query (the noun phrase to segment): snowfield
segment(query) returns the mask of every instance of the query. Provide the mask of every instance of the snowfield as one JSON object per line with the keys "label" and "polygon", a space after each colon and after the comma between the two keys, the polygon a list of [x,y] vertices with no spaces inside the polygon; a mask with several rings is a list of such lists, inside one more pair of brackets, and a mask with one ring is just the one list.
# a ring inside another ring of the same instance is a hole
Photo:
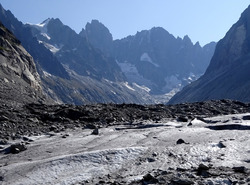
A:
{"label": "snowfield", "polygon": [[[29,137],[31,141],[26,150],[17,154],[5,154],[2,152],[0,156],[0,173],[3,185],[59,184],[75,184],[83,182],[93,182],[106,175],[114,176],[118,175],[122,176],[123,180],[127,183],[142,179],[147,173],[155,169],[161,170],[174,169],[189,169],[196,168],[201,164],[216,167],[236,167],[243,166],[250,169],[250,121],[242,118],[250,114],[239,114],[235,115],[222,116],[207,118],[203,120],[195,119],[187,123],[170,120],[160,123],[145,122],[140,126],[117,125],[99,129],[99,135],[95,135],[91,134],[92,130],[88,129],[80,130],[82,129],[71,130],[61,133],[55,133],[51,132],[46,135]],[[209,181],[219,184],[226,181],[222,178],[216,178]],[[182,139],[185,143],[177,144],[177,139]]]}

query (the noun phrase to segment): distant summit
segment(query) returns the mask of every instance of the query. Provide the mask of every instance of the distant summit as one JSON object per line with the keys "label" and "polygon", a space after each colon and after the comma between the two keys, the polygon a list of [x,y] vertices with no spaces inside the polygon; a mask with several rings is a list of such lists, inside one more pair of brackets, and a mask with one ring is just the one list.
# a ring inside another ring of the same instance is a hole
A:
{"label": "distant summit", "polygon": [[250,7],[248,7],[242,14],[238,22],[234,24],[231,28],[227,33],[223,39],[218,42],[214,55],[208,68],[203,76],[198,80],[189,85],[171,99],[170,103],[193,102],[197,101],[201,101],[213,99],[232,99],[241,101],[246,102],[250,102],[250,77],[249,73],[250,65]]}
{"label": "distant summit", "polygon": [[111,55],[113,48],[113,39],[112,35],[108,29],[107,27],[106,27],[101,23],[97,20],[92,20],[91,23],[87,23],[84,30],[83,28],[79,35],[87,39],[94,47],[99,49],[104,53],[109,56]]}

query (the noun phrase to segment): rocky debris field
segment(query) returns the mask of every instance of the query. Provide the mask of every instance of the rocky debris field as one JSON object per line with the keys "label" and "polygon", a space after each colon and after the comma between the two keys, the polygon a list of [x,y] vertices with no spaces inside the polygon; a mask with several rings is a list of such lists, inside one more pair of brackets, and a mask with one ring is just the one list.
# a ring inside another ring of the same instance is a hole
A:
{"label": "rocky debris field", "polygon": [[210,185],[210,184],[214,185],[243,184],[250,184],[250,178],[249,176],[250,172],[243,167],[234,167],[236,168],[223,167],[215,168],[200,164],[198,167],[190,169],[182,169],[182,168],[163,170],[156,169],[146,174],[139,180],[135,180],[132,182],[127,183],[120,174],[120,176],[111,177],[110,175],[100,178],[99,182],[90,181],[86,180],[81,184],[107,184],[120,185],[124,184],[135,185],[160,184],[177,185],[191,185],[195,184],[204,185]]}
{"label": "rocky debris field", "polygon": [[174,105],[165,105],[161,104],[157,105],[118,104],[100,104],[79,106],[69,105],[56,105],[34,104],[30,104],[14,107],[3,104],[0,105],[0,139],[13,139],[21,137],[23,135],[38,135],[46,133],[50,131],[59,132],[69,128],[92,128],[92,129],[120,124],[126,124],[132,127],[138,127],[145,121],[150,121],[153,123],[161,122],[165,119],[174,119],[178,121],[187,122],[195,118],[201,118],[223,115],[245,113],[250,112],[250,104],[246,104],[237,101],[225,100],[219,101],[210,101],[195,103],[190,103]]}
{"label": "rocky debris field", "polygon": [[108,104],[84,105],[85,106],[29,104],[14,107],[7,104],[0,104],[0,184],[89,184],[210,184],[250,184],[250,104],[228,100],[210,101],[189,104],[167,105]]}

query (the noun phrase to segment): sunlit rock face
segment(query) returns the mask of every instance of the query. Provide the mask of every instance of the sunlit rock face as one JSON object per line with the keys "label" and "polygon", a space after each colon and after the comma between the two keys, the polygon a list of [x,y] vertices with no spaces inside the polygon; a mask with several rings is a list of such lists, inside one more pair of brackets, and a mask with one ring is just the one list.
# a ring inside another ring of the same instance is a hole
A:
{"label": "sunlit rock face", "polygon": [[214,55],[208,68],[203,76],[198,80],[186,87],[179,93],[171,99],[170,103],[190,102],[207,100],[212,99],[224,99],[222,98],[233,99],[248,102],[250,101],[249,92],[250,94],[250,78],[249,74],[250,60],[250,28],[249,30],[250,22],[250,7],[248,7],[242,14],[238,22],[235,23],[227,33],[223,39],[218,42]]}
{"label": "sunlit rock face", "polygon": [[33,59],[27,51],[23,47],[17,39],[13,36],[9,30],[7,30],[0,22],[0,82],[1,86],[0,87],[0,92],[1,102],[5,101],[7,103],[15,102],[18,103],[23,103],[43,101],[42,89],[41,85],[41,81],[36,69]]}

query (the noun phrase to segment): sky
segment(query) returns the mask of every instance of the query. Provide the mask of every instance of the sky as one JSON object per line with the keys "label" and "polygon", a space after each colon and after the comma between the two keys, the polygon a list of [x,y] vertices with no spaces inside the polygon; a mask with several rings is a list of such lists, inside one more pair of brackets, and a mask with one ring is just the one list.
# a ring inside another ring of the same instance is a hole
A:
{"label": "sky", "polygon": [[0,2],[4,8],[11,11],[18,19],[24,23],[40,23],[48,18],[59,18],[64,24],[69,26],[78,33],[85,27],[86,23],[94,19],[98,20],[106,26],[110,31],[114,39],[120,39],[130,35],[134,35],[138,31],[151,29],[153,27],[162,27],[172,34],[176,37],[178,36],[182,38],[186,35],[190,37],[193,43],[199,41],[202,46],[212,41],[217,41],[223,38],[232,25],[238,20],[241,14],[250,4],[249,0],[0,0]]}

